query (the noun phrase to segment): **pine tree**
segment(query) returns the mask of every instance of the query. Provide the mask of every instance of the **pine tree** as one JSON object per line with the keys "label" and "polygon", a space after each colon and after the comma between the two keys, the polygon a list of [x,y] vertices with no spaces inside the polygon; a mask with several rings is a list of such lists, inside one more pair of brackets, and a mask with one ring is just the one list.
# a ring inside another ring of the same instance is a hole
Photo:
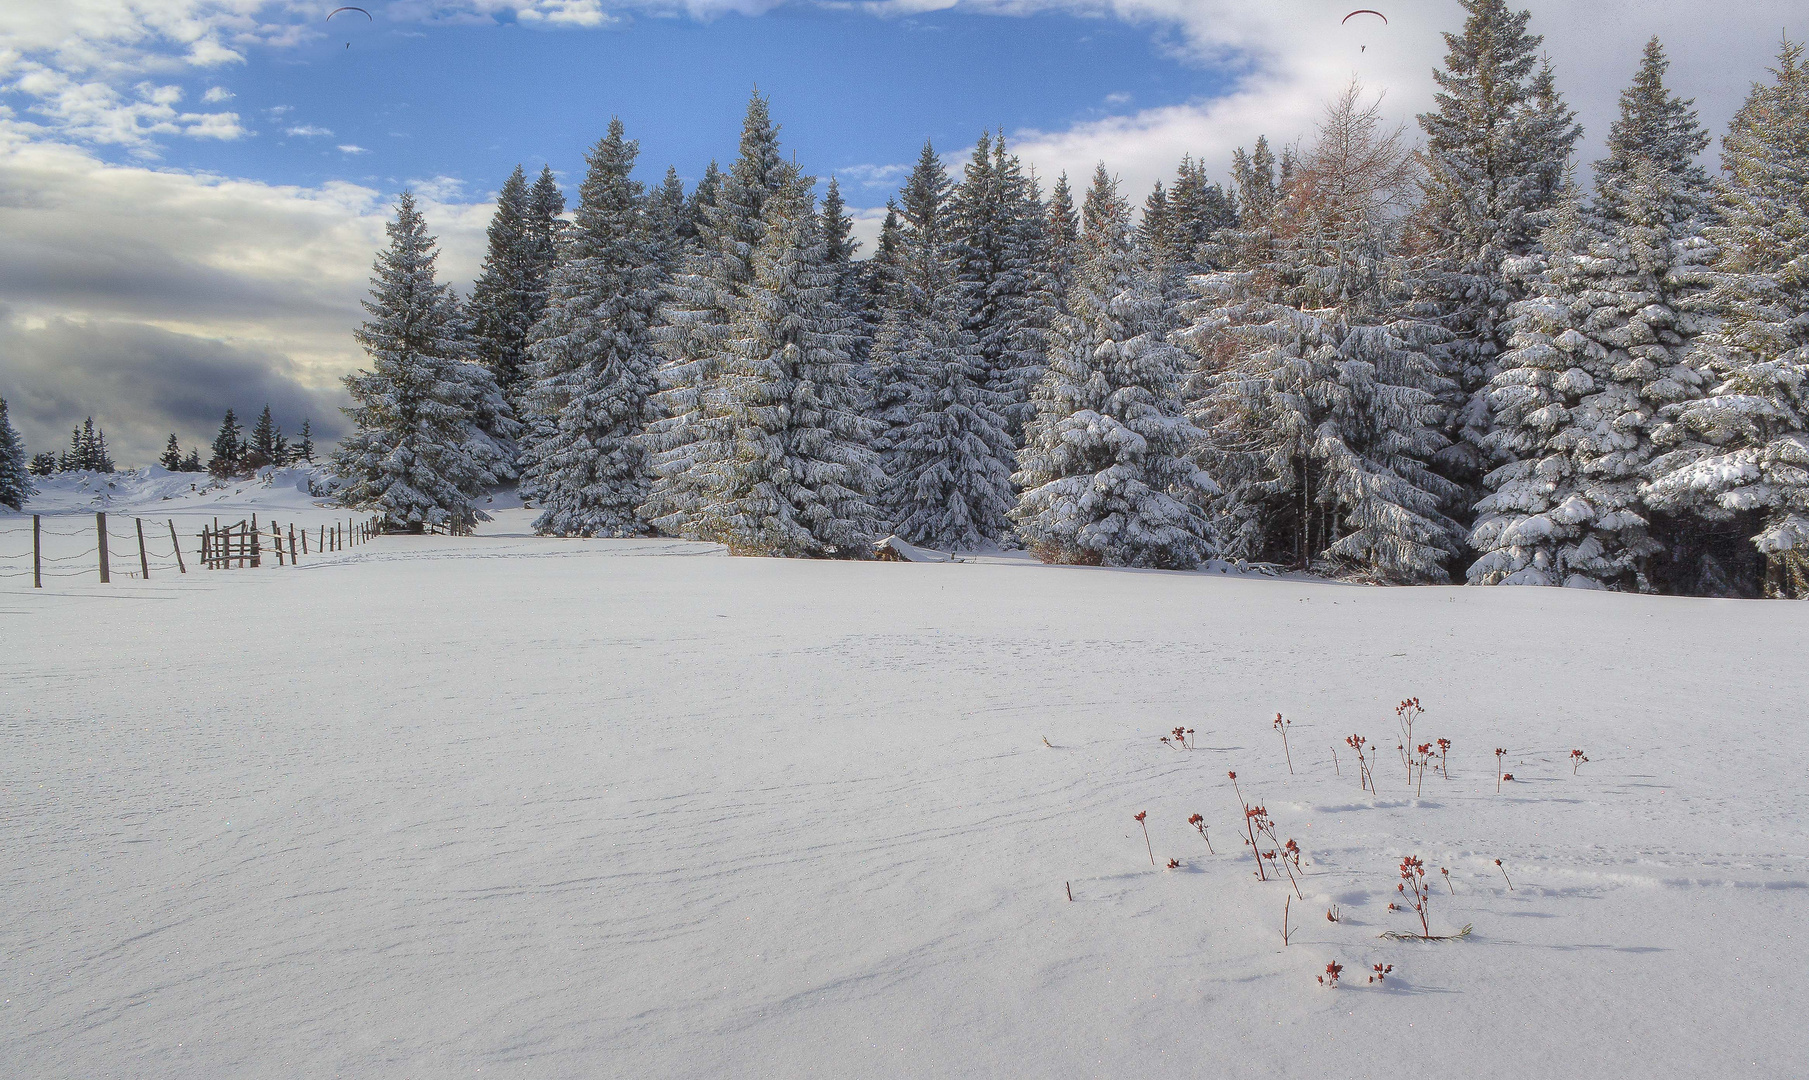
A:
{"label": "pine tree", "polygon": [[734,314],[752,278],[752,255],[764,233],[764,203],[787,182],[792,170],[780,158],[778,138],[766,99],[754,94],[745,114],[738,159],[710,192],[710,204],[699,207],[698,237],[684,269],[669,286],[670,299],[664,306],[657,340],[665,361],[660,372],[661,389],[655,400],[662,417],[648,429],[656,476],[644,513],[663,533],[695,537],[705,527],[697,519],[710,496],[711,477],[724,468],[735,451],[735,430],[718,383],[729,355]]}
{"label": "pine tree", "polygon": [[206,469],[217,478],[225,479],[240,475],[246,450],[240,425],[233,410],[229,408],[226,412],[220,429],[212,445],[212,456]]}
{"label": "pine tree", "polygon": [[104,431],[97,428],[90,416],[72,432],[71,448],[61,464],[62,470],[91,471],[111,474],[115,468],[106,446]]}
{"label": "pine tree", "polygon": [[837,180],[832,177],[825,193],[820,213],[827,265],[835,277],[835,299],[844,312],[856,318],[856,334],[851,344],[851,355],[857,364],[864,368],[870,351],[874,311],[868,304],[860,266],[854,259],[861,242],[853,237],[853,221],[847,211]]}
{"label": "pine tree", "polygon": [[270,408],[267,404],[255,423],[248,441],[248,447],[244,465],[247,470],[254,471],[269,466],[280,466],[284,464],[280,444],[284,442],[280,430],[274,422]]}
{"label": "pine tree", "polygon": [[181,471],[189,473],[199,473],[205,471],[200,459],[198,449],[192,447],[181,463]]}
{"label": "pine tree", "polygon": [[589,169],[560,263],[554,272],[547,312],[536,326],[530,351],[533,384],[527,401],[539,422],[525,457],[524,482],[544,508],[534,527],[542,535],[627,537],[651,531],[639,512],[653,475],[644,430],[658,415],[652,402],[658,367],[652,328],[657,315],[671,238],[670,202],[643,198],[642,185],[631,178],[639,143],[626,139],[618,118],[588,156]]}
{"label": "pine tree", "polygon": [[1183,158],[1168,198],[1172,242],[1178,277],[1184,278],[1205,272],[1212,268],[1207,255],[1219,233],[1237,226],[1237,214],[1232,201],[1221,186],[1209,180],[1204,164],[1188,156]]}
{"label": "pine tree", "polygon": [[1412,187],[1414,160],[1401,131],[1383,128],[1376,104],[1364,105],[1354,83],[1329,108],[1304,162],[1283,161],[1281,176],[1265,143],[1235,157],[1241,225],[1224,233],[1217,249],[1227,268],[1197,279],[1202,298],[1187,309],[1193,325],[1185,335],[1199,358],[1192,389],[1194,421],[1213,434],[1201,455],[1226,490],[1217,511],[1228,554],[1393,581],[1443,582],[1460,546],[1460,531],[1445,511],[1459,491],[1429,468],[1444,447],[1438,394],[1446,388],[1433,352],[1447,337],[1414,310],[1412,264],[1398,252],[1398,203]]}
{"label": "pine tree", "polygon": [[1747,582],[1735,558],[1716,555],[1706,577],[1721,579],[1723,592],[1809,598],[1809,256],[1809,71],[1801,45],[1785,40],[1770,82],[1755,84],[1723,139],[1723,172],[1718,223],[1707,231],[1718,250],[1714,285],[1705,302],[1720,318],[1698,340],[1700,362],[1714,383],[1707,397],[1667,407],[1653,439],[1669,451],[1653,463],[1653,480],[1643,493],[1653,506],[1670,513],[1695,515],[1709,527],[1729,527],[1749,536],[1764,564]]}
{"label": "pine tree", "polygon": [[172,433],[169,437],[165,449],[159,459],[159,463],[162,467],[171,472],[181,472],[183,458],[176,435]]}
{"label": "pine tree", "polygon": [[1135,262],[1129,208],[1101,164],[1085,200],[1078,258],[1067,298],[1069,313],[1059,317],[1051,334],[1048,371],[1035,389],[1036,417],[1029,423],[1015,481],[1024,490],[1012,515],[1030,549],[1048,561],[1192,570],[1215,550],[1213,531],[1202,506],[1219,489],[1188,455],[1202,435],[1183,415],[1179,394],[1184,355],[1165,340],[1159,282]]}
{"label": "pine tree", "polygon": [[545,240],[535,232],[529,187],[523,169],[518,164],[499,192],[496,210],[487,231],[488,251],[467,305],[476,359],[490,370],[506,399],[519,404],[526,360],[527,335],[536,317],[536,248]]}
{"label": "pine tree", "polygon": [[669,166],[661,185],[649,195],[647,212],[653,235],[662,242],[668,269],[675,268],[682,257],[686,246],[697,235],[689,203],[676,167]]}
{"label": "pine tree", "polygon": [[1043,209],[1016,156],[1009,153],[1002,135],[992,139],[983,134],[958,186],[953,189],[947,208],[947,230],[964,328],[973,334],[984,370],[984,386],[997,400],[996,410],[1006,419],[1008,443],[1014,450],[1031,415],[1030,390],[1042,374],[1045,363],[1047,325],[1052,314],[1043,260]]}
{"label": "pine tree", "polygon": [[1534,295],[1510,307],[1512,338],[1488,393],[1495,426],[1480,444],[1504,464],[1484,478],[1490,494],[1479,503],[1471,545],[1482,555],[1468,572],[1471,582],[1655,590],[1655,557],[1672,545],[1668,536],[1656,535],[1638,491],[1653,455],[1654,417],[1664,407],[1700,397],[1704,380],[1688,359],[1713,249],[1702,236],[1708,178],[1693,162],[1707,140],[1687,102],[1670,95],[1663,85],[1664,54],[1654,39],[1610,132],[1609,157],[1596,166],[1598,199],[1587,211],[1573,197],[1561,206],[1554,224],[1541,234],[1539,254],[1510,262],[1503,272]]}
{"label": "pine tree", "polygon": [[883,478],[867,445],[873,425],[860,414],[861,388],[847,350],[849,318],[834,303],[834,276],[827,264],[825,242],[807,182],[785,169],[782,186],[763,202],[761,238],[753,250],[752,277],[735,301],[721,386],[731,423],[732,453],[709,460],[693,527],[701,537],[719,540],[738,553],[789,556],[863,557],[882,529],[870,499]]}
{"label": "pine tree", "polygon": [[[887,477],[880,508],[905,540],[939,548],[970,549],[997,544],[1009,531],[1011,440],[1002,411],[1006,399],[996,388],[999,370],[982,349],[980,333],[996,333],[996,344],[1009,344],[1008,335],[988,322],[1002,320],[1000,306],[987,304],[987,281],[998,277],[997,239],[1002,190],[995,180],[991,140],[984,137],[965,181],[966,197],[958,200],[935,148],[927,142],[901,193],[900,224],[891,253],[893,286],[887,294],[874,354],[875,404],[886,423],[874,441]],[[998,364],[1009,363],[1001,349]]]}
{"label": "pine tree", "polygon": [[345,383],[355,405],[345,411],[358,428],[342,444],[334,460],[335,471],[346,480],[339,497],[345,506],[378,511],[388,526],[420,532],[427,525],[442,525],[457,533],[468,532],[480,515],[473,501],[490,478],[469,452],[475,398],[471,363],[456,299],[436,275],[437,249],[409,191],[398,198],[396,219],[385,227],[391,242],[374,263],[371,298],[363,303],[370,316],[354,335],[372,359],[371,368],[345,377]]}
{"label": "pine tree", "polygon": [[315,446],[312,438],[311,427],[311,421],[305,418],[302,423],[298,435],[298,441],[295,448],[294,458],[312,464],[314,460]]}
{"label": "pine tree", "polygon": [[1418,117],[1426,136],[1424,198],[1416,218],[1417,245],[1433,255],[1437,264],[1422,290],[1457,335],[1442,365],[1454,384],[1448,394],[1450,448],[1441,456],[1440,469],[1448,477],[1471,485],[1491,463],[1481,444],[1489,426],[1485,389],[1497,371],[1496,358],[1508,346],[1507,307],[1517,296],[1500,269],[1505,259],[1527,256],[1536,242],[1537,230],[1558,201],[1563,176],[1582,130],[1557,92],[1549,64],[1541,65],[1537,54],[1543,38],[1528,32],[1529,13],[1511,11],[1503,0],[1459,0],[1468,13],[1462,34],[1444,34],[1448,51],[1444,67],[1433,72],[1439,87],[1434,110]]}
{"label": "pine tree", "polygon": [[22,510],[24,502],[37,491],[30,480],[25,449],[16,429],[11,424],[5,399],[0,397],[0,504],[17,511]]}
{"label": "pine tree", "polygon": [[32,475],[39,476],[50,476],[59,470],[59,464],[57,454],[47,451],[42,451],[32,457],[29,470]]}
{"label": "pine tree", "polygon": [[1047,275],[1046,286],[1056,313],[1065,311],[1068,288],[1073,279],[1079,254],[1079,217],[1073,202],[1067,175],[1064,171],[1059,175],[1048,204],[1044,226],[1043,267]]}

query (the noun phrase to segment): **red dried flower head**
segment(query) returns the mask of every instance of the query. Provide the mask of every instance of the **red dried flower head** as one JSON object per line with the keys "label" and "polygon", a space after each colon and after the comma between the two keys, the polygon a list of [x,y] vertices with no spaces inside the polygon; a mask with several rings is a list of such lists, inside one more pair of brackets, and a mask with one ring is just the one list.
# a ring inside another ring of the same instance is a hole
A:
{"label": "red dried flower head", "polygon": [[1168,869],[1173,869],[1177,868],[1181,865],[1177,859],[1171,858],[1168,862]]}
{"label": "red dried flower head", "polygon": [[1502,780],[1507,781],[1513,781],[1515,778],[1512,773],[1506,773],[1502,775]]}
{"label": "red dried flower head", "polygon": [[1142,823],[1146,818],[1148,812],[1140,812],[1135,815],[1135,820]]}
{"label": "red dried flower head", "polygon": [[1228,772],[1228,777],[1234,781],[1237,779],[1237,775],[1235,771]]}

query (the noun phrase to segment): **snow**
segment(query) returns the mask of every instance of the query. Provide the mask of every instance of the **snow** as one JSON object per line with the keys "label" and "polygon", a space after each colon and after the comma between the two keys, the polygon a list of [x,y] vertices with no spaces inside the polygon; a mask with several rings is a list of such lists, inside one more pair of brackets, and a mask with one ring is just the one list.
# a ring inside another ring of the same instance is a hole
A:
{"label": "snow", "polygon": [[[727,558],[717,546],[670,540],[568,540],[531,537],[533,510],[495,509],[476,537],[390,537],[286,568],[52,581],[0,578],[6,769],[0,782],[0,1064],[16,1077],[755,1077],[1300,1077],[1433,1072],[1461,1077],[1809,1075],[1809,1052],[1794,1022],[1809,905],[1805,604],[1644,597],[1557,589],[1357,587],[1290,578],[1056,567],[1005,557],[926,565]],[[211,516],[316,524],[347,516],[279,480],[184,494],[191,479],[152,471],[102,482],[53,478],[34,505],[57,530],[84,523],[103,490],[115,519],[175,520],[185,539]],[[1280,942],[1285,884],[1255,880],[1227,771],[1307,852],[1292,946]],[[1468,940],[1434,944],[1380,940],[1418,920],[1386,911],[1404,854],[1450,870],[1455,896],[1433,868],[1433,932],[1475,927]],[[1451,738],[1451,774],[1409,789],[1393,747],[1396,701],[1423,700],[1416,738]],[[1371,738],[1380,795],[1360,790],[1344,735]],[[29,517],[3,514],[0,554],[14,554]],[[1177,724],[1197,729],[1192,752],[1157,741]],[[1346,967],[1340,990],[1314,984],[1329,961]],[[1287,715],[1294,775],[1270,723]],[[1494,747],[1516,779],[1496,794]],[[1143,810],[1158,861],[1152,868],[1134,814]],[[1363,984],[1372,963],[1395,965],[1380,988]],[[1202,813],[1217,856],[1185,822]]]}

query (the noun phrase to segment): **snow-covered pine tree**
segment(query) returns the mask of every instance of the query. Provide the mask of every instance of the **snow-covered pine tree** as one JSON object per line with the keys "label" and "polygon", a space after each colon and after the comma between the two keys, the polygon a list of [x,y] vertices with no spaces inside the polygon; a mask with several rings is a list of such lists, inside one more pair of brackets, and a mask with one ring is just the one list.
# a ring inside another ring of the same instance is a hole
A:
{"label": "snow-covered pine tree", "polygon": [[1563,178],[1581,131],[1557,90],[1549,63],[1541,65],[1538,54],[1542,38],[1528,32],[1529,13],[1511,10],[1503,0],[1460,0],[1467,14],[1462,34],[1444,34],[1448,51],[1444,67],[1433,72],[1439,88],[1433,110],[1418,117],[1425,134],[1423,198],[1416,217],[1414,246],[1429,252],[1436,262],[1421,291],[1457,336],[1442,364],[1454,387],[1447,394],[1450,446],[1438,462],[1441,473],[1470,486],[1493,464],[1481,444],[1490,424],[1485,397],[1498,355],[1508,347],[1507,306],[1518,296],[1501,270],[1504,260],[1529,254],[1545,216],[1557,203]]}
{"label": "snow-covered pine tree", "polygon": [[167,470],[173,472],[181,471],[183,457],[176,435],[171,433],[164,449],[158,460],[158,464]]}
{"label": "snow-covered pine tree", "polygon": [[545,304],[547,283],[552,270],[557,261],[559,242],[566,224],[562,216],[566,210],[564,195],[548,164],[542,171],[529,193],[526,227],[527,257],[525,280],[528,314],[536,320]]}
{"label": "snow-covered pine tree", "polygon": [[243,430],[233,410],[229,408],[225,414],[220,428],[212,445],[212,456],[206,469],[217,478],[226,479],[240,474],[246,449],[243,436]]}
{"label": "snow-covered pine tree", "polygon": [[716,205],[717,197],[720,187],[722,176],[718,163],[712,159],[707,166],[704,174],[688,197],[686,219],[692,232],[686,240],[693,243],[697,237],[697,229],[704,216],[706,210]]}
{"label": "snow-covered pine tree", "polygon": [[1059,175],[1050,197],[1045,214],[1042,264],[1045,275],[1045,288],[1052,306],[1049,316],[1051,323],[1055,315],[1066,310],[1067,291],[1074,276],[1079,255],[1079,217],[1074,204],[1067,176],[1064,172]]}
{"label": "snow-covered pine tree", "polygon": [[[974,336],[984,370],[984,385],[997,400],[996,409],[1006,421],[1010,446],[1014,452],[1033,410],[1029,393],[1045,369],[1046,335],[1051,314],[1043,266],[1043,208],[1017,157],[1009,153],[1004,136],[983,133],[958,185],[952,189],[947,206],[947,232],[963,327]],[[1012,471],[1009,454],[1001,463],[1007,475]]]}
{"label": "snow-covered pine tree", "polygon": [[1086,197],[1074,275],[1067,296],[1068,312],[1058,317],[1050,335],[1048,369],[1035,390],[1036,415],[1028,426],[1015,481],[1024,491],[1012,513],[1024,542],[1045,561],[1192,570],[1215,551],[1213,531],[1202,505],[1219,490],[1189,455],[1201,434],[1182,414],[1180,392],[1184,354],[1164,339],[1161,289],[1153,274],[1138,266],[1133,246],[1130,208],[1101,164]]}
{"label": "snow-covered pine tree", "polygon": [[312,464],[314,460],[315,448],[311,430],[311,421],[305,418],[299,430],[298,439],[294,453],[294,459],[303,461]]}
{"label": "snow-covered pine tree", "polygon": [[1658,555],[1674,544],[1655,533],[1638,492],[1653,452],[1653,419],[1661,408],[1699,397],[1704,380],[1688,359],[1713,249],[1702,236],[1709,181],[1693,159],[1708,142],[1689,103],[1670,94],[1662,83],[1667,60],[1654,38],[1610,132],[1608,157],[1596,166],[1597,200],[1586,212],[1573,196],[1563,203],[1533,256],[1509,261],[1503,272],[1534,295],[1510,307],[1511,349],[1502,355],[1488,397],[1495,424],[1480,445],[1503,464],[1484,477],[1490,494],[1479,502],[1470,544],[1481,555],[1468,571],[1471,583],[1548,585],[1654,591]]}
{"label": "snow-covered pine tree", "polygon": [[1418,316],[1411,302],[1412,266],[1397,250],[1401,205],[1414,185],[1413,160],[1402,131],[1384,129],[1376,103],[1364,104],[1354,82],[1328,109],[1313,147],[1278,180],[1266,145],[1235,157],[1241,226],[1223,233],[1218,249],[1228,268],[1194,279],[1202,297],[1187,309],[1193,324],[1184,336],[1198,356],[1192,416],[1212,436],[1201,456],[1226,490],[1217,511],[1228,554],[1399,582],[1444,582],[1462,534],[1444,510],[1459,490],[1433,472],[1429,463],[1446,445],[1438,396],[1446,385],[1430,352],[1448,336]]}
{"label": "snow-covered pine tree", "polygon": [[642,515],[664,533],[695,538],[706,528],[698,519],[710,496],[711,478],[734,453],[734,428],[718,383],[727,357],[734,313],[752,276],[752,255],[764,231],[763,214],[765,203],[793,172],[780,158],[777,128],[773,125],[767,100],[756,93],[750,100],[744,119],[738,159],[709,191],[709,201],[698,208],[696,241],[681,272],[668,286],[669,301],[663,305],[657,342],[664,361],[656,403],[662,417],[647,429],[656,476]]}
{"label": "snow-covered pine tree", "polygon": [[850,344],[850,354],[864,373],[870,352],[875,312],[868,304],[861,268],[854,258],[861,242],[853,237],[853,221],[846,208],[837,180],[832,176],[823,199],[820,215],[825,244],[826,263],[835,277],[835,300],[841,308],[856,319],[854,337]]}
{"label": "snow-covered pine tree", "polygon": [[1713,546],[1705,554],[1704,591],[1809,598],[1809,284],[1809,68],[1801,45],[1785,40],[1770,82],[1755,84],[1724,138],[1718,221],[1707,233],[1718,249],[1713,288],[1705,301],[1720,319],[1698,339],[1698,361],[1715,383],[1707,397],[1667,407],[1653,439],[1669,451],[1653,463],[1653,480],[1643,493],[1652,506],[1672,514],[1695,514],[1710,528],[1730,529],[1749,537],[1763,562],[1748,572],[1733,553]]}
{"label": "snow-covered pine tree", "polygon": [[192,447],[183,460],[181,471],[192,473],[198,473],[206,471],[200,460],[198,449]]}
{"label": "snow-covered pine tree", "polygon": [[626,139],[618,118],[591,152],[574,222],[566,234],[562,258],[552,277],[548,307],[532,333],[528,403],[538,422],[524,458],[524,480],[543,509],[534,526],[541,535],[621,537],[643,535],[652,530],[639,512],[652,480],[650,456],[642,435],[657,415],[652,402],[658,365],[652,341],[671,236],[670,223],[655,216],[671,205],[643,198],[642,186],[631,177],[639,143]]}
{"label": "snow-covered pine tree", "polygon": [[32,476],[51,476],[59,470],[59,462],[57,454],[47,451],[42,451],[32,456],[29,470]]}
{"label": "snow-covered pine tree", "polygon": [[732,428],[732,453],[706,462],[703,501],[694,519],[697,531],[738,553],[795,557],[866,557],[883,528],[870,499],[884,478],[867,444],[874,425],[861,414],[862,388],[847,349],[850,320],[834,300],[835,277],[828,265],[824,239],[808,181],[785,166],[782,186],[763,202],[761,238],[752,251],[752,278],[736,298],[721,386]]}
{"label": "snow-covered pine tree", "polygon": [[497,207],[487,231],[488,251],[466,307],[476,359],[491,371],[506,400],[520,405],[520,383],[524,375],[528,332],[536,316],[535,248],[540,239],[533,232],[529,187],[522,167],[518,164],[498,193]]}
{"label": "snow-covered pine tree", "polygon": [[[1013,365],[1009,320],[1020,300],[1008,294],[1000,213],[1004,203],[1004,179],[995,172],[991,140],[985,136],[966,177],[966,200],[955,195],[939,156],[927,142],[901,194],[903,223],[895,253],[896,286],[890,294],[875,352],[876,396],[889,423],[875,441],[887,478],[880,508],[905,540],[937,548],[969,550],[998,544],[1010,528],[1012,442],[1002,410],[1006,398],[994,388],[999,374],[982,349],[981,334],[994,332],[1001,365]],[[1000,303],[988,305],[987,290],[991,283],[1002,284]]]}
{"label": "snow-covered pine tree", "polygon": [[696,234],[689,202],[676,167],[669,166],[661,185],[648,195],[648,213],[654,236],[659,239],[666,250],[668,270],[675,269],[683,256],[686,246]]}
{"label": "snow-covered pine tree", "polygon": [[442,525],[457,533],[466,533],[481,516],[474,503],[490,476],[470,452],[474,398],[472,371],[488,373],[468,360],[469,350],[455,296],[436,276],[437,249],[409,191],[398,198],[396,218],[385,227],[391,242],[374,263],[371,297],[363,303],[370,316],[354,334],[371,358],[371,367],[344,378],[354,404],[344,411],[358,429],[342,442],[333,466],[345,482],[339,497],[343,505],[378,512],[388,527],[418,532],[428,525]]}
{"label": "snow-covered pine tree", "polygon": [[1220,231],[1237,226],[1237,216],[1233,202],[1220,185],[1209,179],[1203,162],[1197,161],[1189,155],[1184,157],[1178,168],[1176,179],[1168,198],[1177,275],[1182,279],[1211,269],[1206,254]]}
{"label": "snow-covered pine tree", "polygon": [[37,491],[30,480],[27,457],[23,443],[10,421],[7,402],[0,397],[0,504],[17,511],[22,510],[25,501]]}

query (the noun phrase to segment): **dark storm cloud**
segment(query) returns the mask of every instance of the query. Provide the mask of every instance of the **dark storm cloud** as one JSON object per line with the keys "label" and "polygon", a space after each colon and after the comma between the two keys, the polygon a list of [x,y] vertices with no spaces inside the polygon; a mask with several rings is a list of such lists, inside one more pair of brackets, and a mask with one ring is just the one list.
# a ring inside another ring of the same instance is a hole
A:
{"label": "dark storm cloud", "polygon": [[229,406],[248,422],[267,404],[284,431],[293,435],[304,418],[311,420],[317,442],[328,443],[345,429],[343,391],[306,386],[291,360],[280,355],[129,322],[81,322],[58,318],[46,320],[0,320],[0,390],[32,453],[65,447],[71,429],[90,416],[105,430],[115,459],[121,466],[148,464],[160,453],[169,434],[175,432],[185,447],[209,442]]}

